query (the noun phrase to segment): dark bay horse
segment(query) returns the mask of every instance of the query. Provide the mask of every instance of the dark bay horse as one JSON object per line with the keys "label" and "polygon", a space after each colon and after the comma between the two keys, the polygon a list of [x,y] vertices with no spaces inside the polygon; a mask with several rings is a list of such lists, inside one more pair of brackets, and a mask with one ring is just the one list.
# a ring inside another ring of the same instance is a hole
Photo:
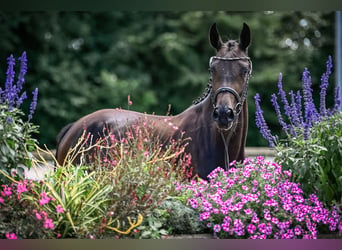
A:
{"label": "dark bay horse", "polygon": [[[155,126],[155,132],[164,138],[177,138],[181,135],[179,131],[184,131],[186,136],[192,138],[185,150],[191,154],[194,173],[205,179],[212,170],[219,166],[227,169],[231,161],[235,160],[240,161],[244,159],[244,151],[248,126],[248,117],[247,96],[248,82],[252,69],[252,64],[247,52],[250,41],[250,30],[247,24],[243,24],[239,42],[232,40],[223,42],[214,22],[209,31],[209,42],[216,51],[216,56],[210,57],[209,68],[211,76],[206,93],[191,106],[181,113],[174,116],[166,116],[150,115],[122,109],[103,109],[87,115],[62,129],[57,138],[57,150],[56,157],[59,164],[64,163],[68,150],[76,145],[79,139],[85,131],[93,135],[95,139],[100,137],[105,126],[109,126],[114,130],[136,124],[144,120],[154,121]],[[166,120],[173,126],[166,126]]]}

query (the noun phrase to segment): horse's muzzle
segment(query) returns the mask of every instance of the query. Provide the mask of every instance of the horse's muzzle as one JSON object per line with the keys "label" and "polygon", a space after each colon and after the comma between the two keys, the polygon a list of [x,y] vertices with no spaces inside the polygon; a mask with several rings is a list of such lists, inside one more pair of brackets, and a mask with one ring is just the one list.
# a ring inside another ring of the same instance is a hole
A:
{"label": "horse's muzzle", "polygon": [[226,106],[217,106],[219,107],[215,107],[213,113],[213,118],[216,123],[217,123],[218,127],[224,129],[230,127],[231,123],[234,121],[235,117],[235,115],[233,109]]}

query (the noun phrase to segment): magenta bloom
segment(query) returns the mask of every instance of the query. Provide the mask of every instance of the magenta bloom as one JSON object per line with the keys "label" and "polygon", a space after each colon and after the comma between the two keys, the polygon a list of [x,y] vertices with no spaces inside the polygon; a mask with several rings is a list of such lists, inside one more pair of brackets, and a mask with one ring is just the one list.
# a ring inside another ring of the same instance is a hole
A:
{"label": "magenta bloom", "polygon": [[44,223],[44,227],[47,229],[53,229],[54,227],[54,225],[52,219],[45,219]]}
{"label": "magenta bloom", "polygon": [[12,194],[11,187],[5,186],[7,185],[2,185],[3,189],[3,191],[1,193],[2,196],[11,196]]}
{"label": "magenta bloom", "polygon": [[37,212],[36,211],[36,215],[35,213],[37,219],[40,220],[42,219],[41,214]]}
{"label": "magenta bloom", "polygon": [[249,224],[247,227],[247,230],[249,234],[253,234],[255,232],[256,228],[253,224]]}
{"label": "magenta bloom", "polygon": [[7,232],[6,234],[6,238],[9,239],[13,240],[16,239],[17,239],[17,237],[15,233],[11,233]]}
{"label": "magenta bloom", "polygon": [[57,213],[64,213],[64,211],[61,205],[57,205],[56,208]]}
{"label": "magenta bloom", "polygon": [[215,224],[213,228],[214,230],[214,232],[220,232],[221,230],[221,226],[219,224]]}
{"label": "magenta bloom", "polygon": [[41,198],[39,201],[39,203],[41,206],[48,203],[48,202],[52,199],[48,197],[45,192],[44,192],[40,194],[40,198]]}

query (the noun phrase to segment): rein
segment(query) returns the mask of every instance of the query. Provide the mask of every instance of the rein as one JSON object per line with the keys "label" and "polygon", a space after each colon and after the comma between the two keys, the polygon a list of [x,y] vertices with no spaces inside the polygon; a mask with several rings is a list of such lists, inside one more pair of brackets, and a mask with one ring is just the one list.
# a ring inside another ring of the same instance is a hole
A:
{"label": "rein", "polygon": [[220,129],[219,127],[219,131],[223,141],[225,149],[225,170],[228,171],[229,167],[229,151],[228,153],[229,142],[232,135],[232,133],[228,133],[228,135],[226,139],[223,132],[223,131],[230,130],[234,125],[236,126],[235,120],[238,118],[242,110],[242,107],[247,97],[248,86],[250,77],[252,72],[252,62],[249,57],[237,57],[229,58],[214,56],[212,56],[209,61],[209,67],[211,67],[211,65],[214,59],[226,61],[248,60],[250,67],[244,89],[241,96],[238,94],[236,90],[230,87],[222,87],[217,90],[216,91],[212,97],[212,100],[214,108],[216,108],[215,104],[217,99],[217,97],[220,93],[224,93],[227,92],[232,94],[235,98],[237,102],[237,103],[234,108],[236,115],[230,127],[226,129]]}

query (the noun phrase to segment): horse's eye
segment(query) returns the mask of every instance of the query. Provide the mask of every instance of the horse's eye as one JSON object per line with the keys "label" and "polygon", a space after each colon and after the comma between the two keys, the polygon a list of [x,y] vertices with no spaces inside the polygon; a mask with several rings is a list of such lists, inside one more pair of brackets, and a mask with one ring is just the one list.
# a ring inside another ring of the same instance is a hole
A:
{"label": "horse's eye", "polygon": [[210,74],[214,73],[215,72],[215,68],[213,67],[209,67],[209,69],[208,69]]}
{"label": "horse's eye", "polygon": [[242,76],[244,76],[248,74],[249,70],[250,69],[244,67],[240,69],[242,70],[240,71]]}

